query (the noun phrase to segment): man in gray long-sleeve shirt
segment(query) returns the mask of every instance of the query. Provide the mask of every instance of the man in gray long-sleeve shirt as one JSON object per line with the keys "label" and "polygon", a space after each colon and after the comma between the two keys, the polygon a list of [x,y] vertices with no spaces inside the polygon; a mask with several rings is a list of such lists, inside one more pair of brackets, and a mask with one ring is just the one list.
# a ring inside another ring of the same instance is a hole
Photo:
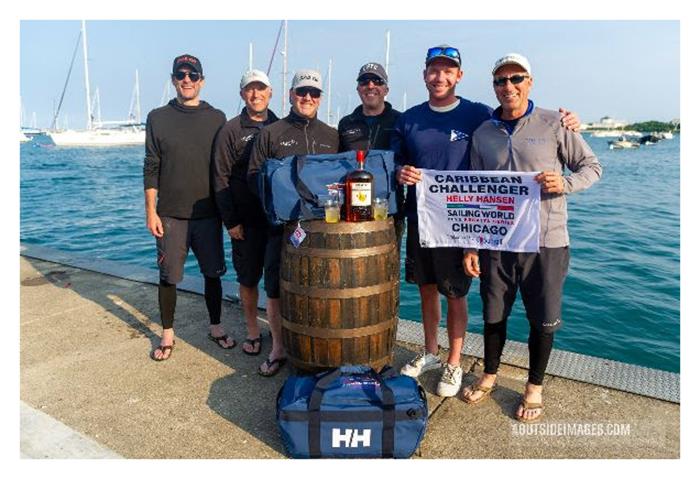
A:
{"label": "man in gray long-sleeve shirt", "polygon": [[[489,395],[495,384],[500,358],[506,338],[506,322],[519,288],[530,326],[529,345],[530,359],[529,375],[522,401],[515,414],[516,419],[523,422],[536,422],[543,416],[542,383],[553,344],[553,333],[561,327],[561,296],[569,261],[566,195],[586,189],[600,178],[603,168],[581,135],[561,127],[559,113],[534,107],[529,95],[533,82],[529,61],[520,54],[508,54],[497,61],[492,71],[494,90],[501,106],[493,112],[492,119],[483,123],[473,134],[470,157],[472,170],[498,170],[541,173],[534,178],[541,186],[540,225],[540,251],[536,253],[520,253],[484,250],[466,250],[464,257],[464,268],[468,275],[481,278],[480,292],[483,304],[485,367],[483,377],[462,392],[462,399],[471,405],[480,402]],[[572,172],[563,176],[564,167]]]}

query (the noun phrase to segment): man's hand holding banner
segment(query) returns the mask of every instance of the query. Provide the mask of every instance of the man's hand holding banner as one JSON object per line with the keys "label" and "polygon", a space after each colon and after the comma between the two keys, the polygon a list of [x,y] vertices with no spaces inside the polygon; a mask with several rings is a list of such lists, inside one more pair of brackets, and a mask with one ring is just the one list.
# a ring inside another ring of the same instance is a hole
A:
{"label": "man's hand holding banner", "polygon": [[423,169],[422,180],[416,184],[416,194],[421,247],[456,247],[523,252],[539,252],[540,222],[540,186],[534,179],[538,172],[481,171],[444,171]]}

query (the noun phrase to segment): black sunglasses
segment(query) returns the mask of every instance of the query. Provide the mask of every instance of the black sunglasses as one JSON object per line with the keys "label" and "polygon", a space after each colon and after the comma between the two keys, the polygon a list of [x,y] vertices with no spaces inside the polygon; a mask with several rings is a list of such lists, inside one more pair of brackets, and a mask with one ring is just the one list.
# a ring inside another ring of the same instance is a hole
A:
{"label": "black sunglasses", "polygon": [[384,80],[378,77],[372,76],[368,76],[370,77],[363,77],[358,80],[358,85],[363,86],[367,86],[371,82],[376,86],[381,86],[385,84]]}
{"label": "black sunglasses", "polygon": [[189,78],[192,82],[196,82],[200,80],[202,77],[201,73],[196,72],[178,71],[173,74],[173,76],[176,80],[181,81],[185,79],[185,77],[189,77]]}
{"label": "black sunglasses", "polygon": [[307,94],[312,98],[316,99],[320,97],[322,92],[318,89],[311,87],[302,87],[295,89],[295,91],[296,96],[304,98]]}
{"label": "black sunglasses", "polygon": [[426,61],[440,56],[444,56],[458,60],[461,64],[461,57],[458,49],[451,47],[434,47],[427,50]]}
{"label": "black sunglasses", "polygon": [[496,86],[505,86],[508,81],[515,85],[522,83],[525,79],[530,78],[528,75],[515,75],[508,77],[500,77],[494,78],[493,83]]}

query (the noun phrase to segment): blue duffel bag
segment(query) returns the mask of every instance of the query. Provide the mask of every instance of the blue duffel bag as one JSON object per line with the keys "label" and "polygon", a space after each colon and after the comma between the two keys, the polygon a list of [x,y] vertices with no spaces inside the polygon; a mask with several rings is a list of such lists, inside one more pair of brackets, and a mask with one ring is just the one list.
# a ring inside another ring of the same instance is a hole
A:
{"label": "blue duffel bag", "polygon": [[392,367],[387,366],[379,373],[366,366],[345,366],[312,376],[289,376],[277,396],[277,420],[283,443],[289,455],[294,458],[406,458],[411,456],[418,447],[426,430],[428,413],[426,396],[423,389],[414,378],[397,374]]}
{"label": "blue duffel bag", "polygon": [[[340,201],[343,202],[343,187],[346,175],[358,167],[355,150],[342,153],[317,155],[294,155],[279,159],[268,159],[263,163],[258,180],[258,186],[264,209],[271,224],[280,224],[290,221],[320,219],[324,217],[324,202],[330,199],[333,191],[340,192]],[[369,150],[365,158],[365,169],[374,176],[374,197],[387,199],[389,204],[389,214],[397,214],[397,182],[395,176],[395,165],[393,152],[385,150]]]}

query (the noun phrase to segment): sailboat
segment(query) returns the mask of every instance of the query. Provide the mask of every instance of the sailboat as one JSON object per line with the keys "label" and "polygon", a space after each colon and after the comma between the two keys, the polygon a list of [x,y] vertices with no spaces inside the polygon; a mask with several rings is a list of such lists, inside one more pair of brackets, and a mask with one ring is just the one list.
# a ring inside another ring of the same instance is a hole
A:
{"label": "sailboat", "polygon": [[[138,81],[138,71],[136,75],[136,83],[134,92],[136,96],[137,114],[129,114],[130,118],[126,121],[104,122],[99,119],[95,122],[90,92],[89,74],[87,58],[87,38],[85,22],[83,19],[81,26],[82,30],[83,57],[87,114],[87,126],[85,130],[70,130],[49,132],[50,137],[56,146],[86,147],[97,146],[116,146],[143,145],[145,141],[145,131],[140,120],[140,113]],[[134,103],[132,94],[132,108]]]}

